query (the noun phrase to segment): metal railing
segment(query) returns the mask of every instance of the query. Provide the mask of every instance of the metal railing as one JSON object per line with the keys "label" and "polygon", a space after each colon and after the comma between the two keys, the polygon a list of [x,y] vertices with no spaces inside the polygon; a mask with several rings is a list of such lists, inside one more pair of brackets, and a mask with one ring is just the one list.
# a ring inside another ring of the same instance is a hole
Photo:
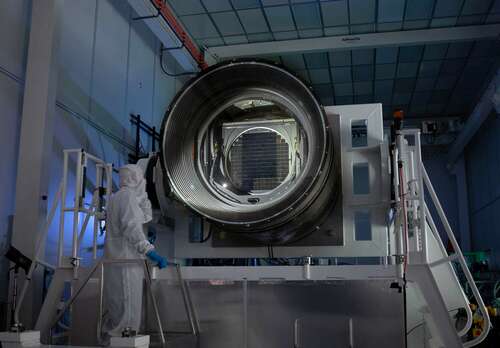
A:
{"label": "metal railing", "polygon": [[422,170],[424,182],[440,218],[442,224],[450,242],[455,252],[456,258],[464,274],[476,301],[483,318],[483,327],[480,335],[473,339],[464,343],[464,347],[472,347],[482,342],[487,336],[491,327],[491,322],[488,311],[475,282],[459,245],[452,230],[448,220],[437,196],[423,164],[422,165]]}
{"label": "metal railing", "polygon": [[[59,221],[58,252],[57,267],[69,266],[65,263],[64,248],[65,216],[68,212],[73,214],[71,230],[72,230],[72,239],[70,264],[73,268],[73,276],[76,280],[80,263],[79,250],[83,236],[86,230],[91,217],[94,217],[92,254],[94,261],[97,257],[97,243],[99,220],[104,219],[103,204],[107,202],[112,192],[112,165],[86,152],[82,149],[66,149],[63,153],[63,175],[42,231],[38,235],[35,246],[35,256],[26,277],[16,305],[14,316],[14,324],[20,324],[19,314],[35,269],[38,264],[45,265],[56,268],[43,260],[44,244],[58,207],[60,212]],[[84,208],[84,203],[87,175],[87,169],[91,162],[95,167],[95,187],[93,191],[92,202],[88,208]],[[75,190],[72,206],[66,206],[68,191],[69,162],[72,154],[75,158]],[[81,229],[79,229],[80,216],[82,212],[85,216]]]}
{"label": "metal railing", "polygon": [[[99,271],[99,296],[98,321],[96,329],[97,338],[102,335],[102,324],[104,301],[104,285],[105,281],[104,272],[104,266],[107,264],[136,264],[143,267],[147,288],[149,294],[151,299],[158,331],[162,345],[166,345],[165,332],[161,320],[158,304],[152,286],[152,277],[147,259],[108,259],[100,258],[91,268],[79,287],[75,290],[70,298],[52,321],[49,327],[52,329],[61,320],[65,313],[72,305],[98,269]],[[179,282],[190,327],[191,327],[191,332],[194,336],[198,336],[200,332],[199,322],[193,306],[189,288],[183,279],[180,266],[176,264],[177,277]]]}
{"label": "metal railing", "polygon": [[[393,168],[406,166],[401,176],[395,175],[394,185],[395,189],[402,186],[404,193],[395,201],[410,211],[415,221],[408,221],[405,228],[412,227],[415,233],[414,243],[405,245],[402,251],[408,262],[414,264],[427,264],[431,269],[439,265],[453,261],[457,261],[462,270],[483,318],[483,327],[480,335],[473,339],[463,343],[463,347],[472,347],[482,342],[486,337],[490,329],[491,323],[487,309],[472,276],[465,259],[429,177],[422,160],[420,136],[420,131],[415,129],[399,130],[397,138],[393,161]],[[449,240],[456,254],[448,255],[443,245],[435,224],[425,202],[424,192],[426,188]],[[431,232],[433,232],[440,245],[440,249],[445,256],[437,261],[429,262],[428,247],[427,223],[429,223]],[[465,308],[467,315],[467,321],[465,327],[457,333],[462,338],[472,326],[472,312],[470,308]],[[413,145],[408,145],[408,137],[413,137]],[[408,233],[407,229],[401,233]],[[410,254],[415,258],[409,258]],[[460,285],[457,279],[457,284]]]}
{"label": "metal railing", "polygon": [[100,270],[99,301],[97,333],[97,337],[100,337],[102,328],[103,305],[104,276],[104,264],[133,264],[142,265],[144,272],[148,291],[150,295],[154,311],[160,337],[162,344],[166,343],[158,307],[152,288],[152,279],[147,260],[143,259],[106,259],[102,258],[94,264],[80,286],[76,289],[70,298],[56,316],[50,325],[51,329],[58,323],[65,313],[72,305],[98,269]]}

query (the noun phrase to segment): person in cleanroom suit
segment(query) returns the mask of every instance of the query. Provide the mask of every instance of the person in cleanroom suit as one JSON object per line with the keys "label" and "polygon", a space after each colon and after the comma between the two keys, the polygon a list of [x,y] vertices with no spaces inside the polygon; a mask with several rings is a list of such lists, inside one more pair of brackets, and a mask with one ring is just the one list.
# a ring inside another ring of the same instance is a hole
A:
{"label": "person in cleanroom suit", "polygon": [[[106,230],[106,236],[103,256],[107,259],[143,259],[147,257],[155,263],[160,268],[167,267],[167,260],[156,252],[153,245],[149,242],[144,233],[144,224],[152,220],[151,204],[147,196],[144,175],[140,167],[136,165],[126,165],[119,169],[120,185],[119,191],[112,195],[107,207]],[[104,291],[105,306],[103,314],[103,324],[104,342],[108,341],[111,336],[121,336],[123,331],[127,329],[139,332],[141,320],[144,271],[142,263],[118,263],[110,264],[105,264]]]}

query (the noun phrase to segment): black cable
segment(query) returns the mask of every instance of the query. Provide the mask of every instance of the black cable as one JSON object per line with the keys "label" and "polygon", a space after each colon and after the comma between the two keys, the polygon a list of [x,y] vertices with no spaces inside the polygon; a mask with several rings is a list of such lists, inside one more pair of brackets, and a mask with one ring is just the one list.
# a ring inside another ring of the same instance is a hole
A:
{"label": "black cable", "polygon": [[163,63],[163,54],[164,50],[165,50],[163,45],[161,45],[160,52],[160,67],[164,74],[165,74],[170,77],[177,77],[184,76],[195,75],[199,72],[188,72],[176,74],[169,73],[165,68],[164,64]]}

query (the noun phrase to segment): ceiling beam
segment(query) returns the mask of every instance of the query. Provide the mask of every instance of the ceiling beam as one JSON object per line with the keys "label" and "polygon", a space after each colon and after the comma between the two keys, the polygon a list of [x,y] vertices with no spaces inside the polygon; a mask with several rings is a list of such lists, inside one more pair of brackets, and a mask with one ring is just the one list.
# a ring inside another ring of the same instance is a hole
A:
{"label": "ceiling beam", "polygon": [[255,56],[278,55],[298,53],[309,53],[318,51],[346,50],[390,46],[402,46],[473,40],[490,38],[491,39],[497,38],[500,34],[500,24],[490,24],[488,25],[483,25],[415,30],[354,35],[287,40],[211,47],[206,52],[217,60],[232,58]]}
{"label": "ceiling beam", "polygon": [[448,151],[447,161],[448,168],[453,168],[455,162],[459,159],[466,147],[485,121],[489,116],[493,110],[499,110],[498,100],[498,96],[500,93],[500,68],[489,84],[481,98],[471,114],[468,118],[462,130]]}

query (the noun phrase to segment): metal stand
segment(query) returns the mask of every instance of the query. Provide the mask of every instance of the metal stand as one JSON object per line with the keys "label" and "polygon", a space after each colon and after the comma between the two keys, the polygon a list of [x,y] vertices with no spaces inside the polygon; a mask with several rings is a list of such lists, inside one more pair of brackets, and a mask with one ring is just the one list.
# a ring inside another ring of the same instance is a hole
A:
{"label": "metal stand", "polygon": [[[73,279],[77,279],[80,263],[79,250],[83,236],[91,217],[94,217],[93,236],[93,259],[97,259],[97,240],[99,223],[104,217],[103,210],[104,202],[108,200],[112,191],[112,165],[105,162],[81,149],[70,149],[64,151],[62,180],[56,193],[45,224],[36,241],[35,256],[27,273],[17,301],[14,305],[13,326],[13,331],[20,331],[23,326],[19,318],[22,305],[27,293],[36,266],[40,264],[55,270],[56,267],[43,261],[44,243],[58,206],[60,210],[59,231],[58,260],[57,268],[67,266],[73,267]],[[68,264],[63,254],[64,247],[65,217],[67,213],[73,213],[72,226],[72,253]],[[84,208],[84,203],[87,181],[87,168],[90,163],[94,163],[96,176],[92,202],[89,208]],[[70,156],[74,156],[76,165],[75,174],[75,194],[72,206],[67,207],[66,202],[68,188],[69,162]],[[85,216],[81,229],[79,219],[82,212]]]}
{"label": "metal stand", "polygon": [[192,303],[192,301],[188,283],[183,279],[180,265],[176,264],[175,266],[179,283],[181,288],[185,309],[187,314],[191,329],[193,335],[198,336],[200,332],[200,328],[198,319]]}
{"label": "metal stand", "polygon": [[[159,333],[162,345],[165,345],[166,342],[159,312],[156,300],[152,288],[151,274],[146,260],[140,259],[133,259],[115,260],[101,259],[95,263],[82,283],[75,291],[69,300],[65,304],[50,324],[50,328],[54,327],[59,321],[65,313],[71,306],[95,273],[97,269],[101,269],[101,278],[100,290],[101,290],[99,299],[100,307],[99,309],[98,328],[102,328],[102,312],[103,296],[102,289],[103,291],[104,275],[103,268],[104,264],[131,264],[135,263],[143,266],[148,291],[150,295],[154,310]],[[100,331],[98,333],[100,336]]]}

